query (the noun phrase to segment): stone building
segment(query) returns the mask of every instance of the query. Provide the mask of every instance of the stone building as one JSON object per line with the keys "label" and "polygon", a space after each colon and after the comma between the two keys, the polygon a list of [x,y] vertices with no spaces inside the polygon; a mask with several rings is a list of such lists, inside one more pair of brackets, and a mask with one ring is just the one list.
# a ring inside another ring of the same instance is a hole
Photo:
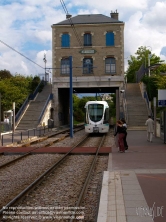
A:
{"label": "stone building", "polygon": [[52,81],[53,85],[52,90],[54,97],[52,107],[54,111],[54,120],[56,127],[64,124],[68,124],[69,116],[69,98],[70,78],[69,80],[70,72],[70,61],[72,61],[72,78],[73,90],[78,93],[114,93],[118,90],[123,87],[124,77],[124,23],[119,20],[117,11],[110,13],[110,16],[106,16],[101,14],[96,14],[78,15],[74,17],[67,15],[64,21],[52,25],[52,68],[53,66]]}

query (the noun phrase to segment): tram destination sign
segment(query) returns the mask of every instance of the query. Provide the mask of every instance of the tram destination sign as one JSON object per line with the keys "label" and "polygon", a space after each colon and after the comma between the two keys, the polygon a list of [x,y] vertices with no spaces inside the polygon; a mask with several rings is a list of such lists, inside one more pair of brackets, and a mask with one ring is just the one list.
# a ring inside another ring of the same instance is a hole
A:
{"label": "tram destination sign", "polygon": [[92,54],[96,53],[96,50],[92,49],[83,49],[85,50],[81,50],[80,53],[83,54]]}

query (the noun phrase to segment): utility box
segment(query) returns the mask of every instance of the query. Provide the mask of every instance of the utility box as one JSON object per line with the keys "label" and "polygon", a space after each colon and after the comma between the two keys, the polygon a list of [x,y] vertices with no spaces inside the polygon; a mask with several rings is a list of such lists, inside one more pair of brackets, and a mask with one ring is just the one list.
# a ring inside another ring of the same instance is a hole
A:
{"label": "utility box", "polygon": [[52,119],[48,119],[48,128],[54,128],[54,120]]}
{"label": "utility box", "polygon": [[166,111],[162,111],[161,113],[160,120],[160,137],[164,142],[165,144],[166,142]]}

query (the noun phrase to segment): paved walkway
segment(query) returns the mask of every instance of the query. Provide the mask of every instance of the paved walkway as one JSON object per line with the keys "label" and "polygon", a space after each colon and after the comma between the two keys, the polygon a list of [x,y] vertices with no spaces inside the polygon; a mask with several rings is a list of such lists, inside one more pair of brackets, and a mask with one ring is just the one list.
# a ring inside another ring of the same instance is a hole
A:
{"label": "paved walkway", "polygon": [[97,222],[166,222],[166,151],[166,146],[160,138],[153,138],[153,143],[148,142],[146,136],[146,131],[128,131],[128,135],[127,140],[129,147],[128,151],[125,153],[118,153],[117,147],[113,147],[112,152],[109,157],[108,171],[104,172],[103,180],[98,217]]}

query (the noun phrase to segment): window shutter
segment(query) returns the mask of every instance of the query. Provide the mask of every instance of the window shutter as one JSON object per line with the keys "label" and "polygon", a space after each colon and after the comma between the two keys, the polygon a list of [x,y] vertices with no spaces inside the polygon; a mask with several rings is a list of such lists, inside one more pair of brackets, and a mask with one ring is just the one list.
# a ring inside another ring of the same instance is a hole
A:
{"label": "window shutter", "polygon": [[63,34],[62,37],[62,47],[69,47],[70,45],[70,38],[69,34]]}
{"label": "window shutter", "polygon": [[113,46],[114,44],[114,33],[112,32],[107,32],[106,35],[106,46]]}

